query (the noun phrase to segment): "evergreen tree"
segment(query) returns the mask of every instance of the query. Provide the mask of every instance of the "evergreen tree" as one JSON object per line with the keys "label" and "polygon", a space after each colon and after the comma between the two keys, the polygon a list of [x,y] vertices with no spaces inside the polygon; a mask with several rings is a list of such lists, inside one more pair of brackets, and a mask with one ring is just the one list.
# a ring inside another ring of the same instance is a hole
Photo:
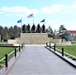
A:
{"label": "evergreen tree", "polygon": [[36,32],[39,33],[41,32],[41,28],[39,23],[37,26],[37,28]]}
{"label": "evergreen tree", "polygon": [[0,26],[0,35],[4,36],[3,35],[4,33],[3,28],[4,27]]}
{"label": "evergreen tree", "polygon": [[34,33],[35,33],[35,30],[36,28],[34,23],[31,29],[31,32]]}
{"label": "evergreen tree", "polygon": [[27,33],[30,33],[30,24],[28,24],[27,27]]}
{"label": "evergreen tree", "polygon": [[9,32],[8,33],[10,38],[13,38],[14,36],[13,29],[12,25],[9,29]]}
{"label": "evergreen tree", "polygon": [[42,33],[45,33],[45,25],[43,23],[42,28]]}
{"label": "evergreen tree", "polygon": [[64,38],[66,41],[67,41],[71,39],[70,37],[71,35],[64,26],[65,25],[60,25],[59,30],[59,34],[62,39],[62,42]]}
{"label": "evergreen tree", "polygon": [[9,33],[9,29],[6,27],[4,27],[4,31],[3,38],[4,39],[6,40],[10,38]]}
{"label": "evergreen tree", "polygon": [[51,27],[49,26],[47,30],[48,32],[48,37],[53,37],[54,39],[54,33]]}
{"label": "evergreen tree", "polygon": [[22,29],[22,33],[26,33],[26,29],[27,29],[25,24],[23,24]]}

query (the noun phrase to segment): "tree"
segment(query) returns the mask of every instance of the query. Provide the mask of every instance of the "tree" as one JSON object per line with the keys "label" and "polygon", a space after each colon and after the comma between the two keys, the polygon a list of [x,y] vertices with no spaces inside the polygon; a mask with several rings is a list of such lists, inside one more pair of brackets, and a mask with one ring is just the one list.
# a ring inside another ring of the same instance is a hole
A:
{"label": "tree", "polygon": [[16,25],[13,27],[11,26],[8,31],[8,34],[10,39],[14,39],[18,37],[19,37],[20,31],[21,33],[21,28]]}
{"label": "tree", "polygon": [[54,39],[54,33],[51,27],[49,26],[47,30],[48,33],[48,37],[53,37]]}
{"label": "tree", "polygon": [[0,26],[0,34],[4,40],[9,40],[7,39],[15,38],[19,37],[21,30],[21,28],[16,25],[13,27],[12,26],[8,28],[8,27],[5,26],[5,27]]}
{"label": "tree", "polygon": [[31,32],[34,33],[35,33],[35,30],[36,28],[34,23],[31,29]]}
{"label": "tree", "polygon": [[62,36],[62,42],[64,38],[66,41],[73,41],[74,40],[74,36],[71,36],[73,35],[69,32],[67,30],[64,26],[65,25],[60,25],[59,30],[59,34],[61,38]]}
{"label": "tree", "polygon": [[9,29],[9,32],[8,33],[10,38],[13,38],[14,36],[13,32],[13,28],[12,25]]}
{"label": "tree", "polygon": [[[10,38],[8,32],[5,32],[4,37],[3,35],[3,40],[6,41]],[[11,38],[12,38],[12,37],[11,36]]]}
{"label": "tree", "polygon": [[60,25],[59,29],[59,33],[62,34],[62,33],[65,34],[67,30],[64,26],[65,25]]}
{"label": "tree", "polygon": [[0,34],[2,37],[4,33],[3,28],[4,27],[0,26]]}
{"label": "tree", "polygon": [[10,38],[9,33],[9,29],[6,27],[4,27],[4,30],[3,39],[6,40]]}
{"label": "tree", "polygon": [[27,27],[27,33],[30,33],[30,24],[28,24]]}
{"label": "tree", "polygon": [[63,26],[65,25],[60,25],[59,30],[59,34],[61,38],[62,36],[62,40],[63,42],[63,38],[67,35],[67,29]]}
{"label": "tree", "polygon": [[26,33],[26,29],[27,29],[25,24],[23,24],[22,29],[22,33]]}
{"label": "tree", "polygon": [[15,38],[19,37],[20,32],[20,28],[16,25],[15,24],[13,31],[14,36]]}
{"label": "tree", "polygon": [[42,28],[42,33],[45,33],[45,25],[43,23]]}
{"label": "tree", "polygon": [[41,32],[41,28],[39,23],[37,26],[36,32],[39,33]]}

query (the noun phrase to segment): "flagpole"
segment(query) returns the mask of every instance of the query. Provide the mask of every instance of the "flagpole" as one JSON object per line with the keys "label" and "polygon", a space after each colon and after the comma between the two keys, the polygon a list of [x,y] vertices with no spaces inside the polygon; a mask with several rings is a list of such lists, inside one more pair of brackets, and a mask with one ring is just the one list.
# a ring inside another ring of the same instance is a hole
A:
{"label": "flagpole", "polygon": [[22,32],[22,16],[21,18],[21,34]]}
{"label": "flagpole", "polygon": [[33,25],[34,23],[34,11],[33,13]]}
{"label": "flagpole", "polygon": [[45,24],[46,27],[46,17],[44,22]]}
{"label": "flagpole", "polygon": [[34,23],[34,14],[33,16],[33,25]]}

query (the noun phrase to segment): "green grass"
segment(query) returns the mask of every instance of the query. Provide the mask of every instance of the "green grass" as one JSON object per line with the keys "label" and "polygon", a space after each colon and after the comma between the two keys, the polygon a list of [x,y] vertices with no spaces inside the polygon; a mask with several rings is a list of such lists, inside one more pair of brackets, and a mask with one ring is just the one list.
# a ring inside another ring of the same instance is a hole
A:
{"label": "green grass", "polygon": [[[0,59],[4,57],[6,53],[8,54],[14,50],[16,48],[12,47],[0,47]],[[3,61],[0,61],[0,68],[2,68],[4,66],[5,62],[5,60],[1,60]],[[8,57],[8,62],[14,55],[14,53],[13,53],[9,56]],[[20,49],[16,49],[18,53],[18,51]]]}
{"label": "green grass", "polygon": [[[0,59],[4,57],[6,55],[4,54],[9,54],[11,52],[15,49],[15,47],[0,47]],[[5,63],[5,60],[2,60],[0,63],[0,67],[1,69],[4,65]],[[16,54],[12,53],[9,57],[8,55],[8,61]],[[19,49],[19,48],[16,48],[16,49],[18,53]],[[22,48],[22,47],[23,46],[19,47]]]}
{"label": "green grass", "polygon": [[[71,45],[73,46],[63,46],[65,52],[66,52],[72,55],[76,56],[76,45]],[[56,47],[61,50],[63,48],[61,47]]]}
{"label": "green grass", "polygon": [[[0,59],[4,57],[6,53],[8,54],[15,49],[13,48],[15,47],[0,47]],[[5,60],[2,60],[0,63],[0,68],[2,68],[5,62]],[[11,54],[8,58],[9,61],[11,57],[12,59],[12,57],[14,54],[15,53]]]}
{"label": "green grass", "polygon": [[[65,52],[64,55],[70,58],[71,58],[71,59],[76,61],[76,45],[73,45],[69,46],[58,46],[56,47],[56,51],[59,51],[57,52],[62,53],[62,47],[63,47]],[[54,48],[53,46],[52,48]]]}
{"label": "green grass", "polygon": [[6,53],[8,54],[9,53],[13,50],[15,49],[12,47],[0,47],[0,59],[4,57]]}

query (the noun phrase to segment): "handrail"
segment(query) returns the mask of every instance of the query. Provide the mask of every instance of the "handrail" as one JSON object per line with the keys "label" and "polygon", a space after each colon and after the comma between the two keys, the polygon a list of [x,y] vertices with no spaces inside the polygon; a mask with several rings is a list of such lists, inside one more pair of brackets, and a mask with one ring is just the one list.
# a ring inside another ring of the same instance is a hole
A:
{"label": "handrail", "polygon": [[[5,59],[5,66],[8,67],[8,56],[9,56],[13,53],[14,53],[16,58],[16,51],[18,51],[18,49],[20,53],[20,46],[20,45],[16,47],[13,51],[8,54],[5,54],[5,58],[4,56],[1,60],[0,58],[0,62]],[[22,50],[24,46],[22,43]]]}
{"label": "handrail", "polygon": [[[5,59],[5,55],[4,57],[0,59],[0,62]],[[13,52],[14,54],[14,50],[7,55],[10,56]],[[18,50],[18,45],[17,48]]]}
{"label": "handrail", "polygon": [[0,59],[0,62],[6,58],[4,57]]}
{"label": "handrail", "polygon": [[[76,58],[76,56],[73,55],[66,52],[63,53],[66,54],[74,58]],[[57,48],[56,49],[61,52],[61,50]]]}

